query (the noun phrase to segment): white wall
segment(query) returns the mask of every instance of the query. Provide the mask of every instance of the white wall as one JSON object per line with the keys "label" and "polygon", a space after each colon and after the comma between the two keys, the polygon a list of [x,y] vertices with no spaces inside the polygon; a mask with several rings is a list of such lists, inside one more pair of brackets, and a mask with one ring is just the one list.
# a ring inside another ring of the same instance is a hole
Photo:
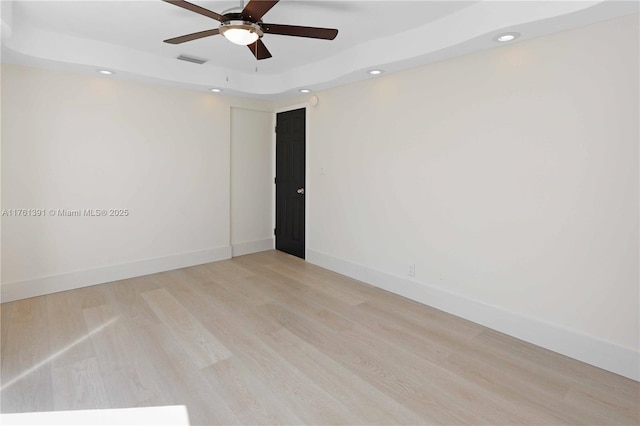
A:
{"label": "white wall", "polygon": [[274,208],[273,188],[274,168],[272,159],[273,145],[273,113],[243,108],[231,108],[231,218],[231,242],[234,256],[270,249],[274,248],[273,225]]}
{"label": "white wall", "polygon": [[129,209],[128,217],[50,217],[2,217],[2,296],[4,301],[217,260],[230,257],[230,110],[233,105],[263,106],[268,104],[211,94],[123,81],[108,77],[56,72],[2,64],[2,209]]}
{"label": "white wall", "polygon": [[[314,191],[309,193],[309,260],[578,358],[638,379],[639,314],[638,183],[638,16],[631,16],[463,57],[319,93],[319,106],[310,109],[309,175]],[[415,264],[416,278],[407,276],[408,264]]]}

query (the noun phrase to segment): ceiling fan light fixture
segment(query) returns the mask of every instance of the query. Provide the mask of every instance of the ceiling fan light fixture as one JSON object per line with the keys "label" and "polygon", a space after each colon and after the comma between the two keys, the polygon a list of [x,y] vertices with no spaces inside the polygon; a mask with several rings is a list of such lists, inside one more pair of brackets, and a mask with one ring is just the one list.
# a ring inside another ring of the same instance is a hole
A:
{"label": "ceiling fan light fixture", "polygon": [[246,21],[229,21],[224,23],[219,27],[220,34],[233,43],[239,45],[249,45],[255,42],[263,35],[263,31],[258,24]]}

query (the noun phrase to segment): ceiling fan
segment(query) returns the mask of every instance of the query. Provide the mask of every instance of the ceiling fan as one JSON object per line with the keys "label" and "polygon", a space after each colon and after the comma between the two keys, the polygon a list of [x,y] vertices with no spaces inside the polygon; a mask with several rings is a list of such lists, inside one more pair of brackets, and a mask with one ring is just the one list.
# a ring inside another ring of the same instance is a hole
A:
{"label": "ceiling fan", "polygon": [[219,14],[183,0],[163,0],[163,1],[221,22],[219,28],[202,31],[165,40],[164,42],[172,44],[178,44],[202,38],[220,34],[235,44],[247,45],[258,61],[273,57],[261,39],[264,34],[272,34],[332,40],[337,36],[338,30],[334,29],[263,23],[261,19],[280,0],[250,0],[240,13],[231,13]]}

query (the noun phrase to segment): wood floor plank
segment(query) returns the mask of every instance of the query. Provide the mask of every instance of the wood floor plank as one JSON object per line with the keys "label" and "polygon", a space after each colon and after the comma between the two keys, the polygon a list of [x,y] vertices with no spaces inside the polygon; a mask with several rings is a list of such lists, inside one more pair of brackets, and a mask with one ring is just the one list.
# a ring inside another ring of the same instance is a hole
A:
{"label": "wood floor plank", "polygon": [[[307,288],[298,286],[298,281],[284,276],[274,275],[273,276],[270,271],[269,276],[262,275],[258,278],[247,278],[252,281],[253,288],[255,293],[271,295],[271,301],[278,303],[314,316],[323,323],[337,330],[341,330],[350,327],[351,322],[344,318],[334,313],[337,311],[352,311],[353,307],[342,300],[334,299],[322,293]],[[292,283],[296,288],[290,288]]]}
{"label": "wood floor plank", "polygon": [[310,288],[323,293],[336,300],[340,300],[349,305],[359,305],[367,300],[362,291],[354,291],[351,287],[342,285],[336,280],[318,276],[318,275],[304,271],[300,271],[299,268],[295,268],[283,263],[276,263],[268,266],[268,268],[286,277],[296,280]]}
{"label": "wood floor plank", "polygon": [[2,384],[0,392],[0,411],[7,413],[31,411],[49,411],[53,409],[53,397],[50,359],[56,355],[50,351],[48,342],[50,329],[47,318],[47,305],[44,297],[23,300],[15,303],[12,309],[9,328],[3,345],[5,350],[1,362],[1,370]]}
{"label": "wood floor plank", "polygon": [[236,312],[250,310],[263,303],[256,304],[254,299],[247,297],[240,292],[235,285],[230,285],[227,281],[216,278],[215,280],[200,284],[199,289],[208,295],[218,303],[224,305],[226,310],[230,310]]}
{"label": "wood floor plank", "polygon": [[[381,391],[413,411],[418,413],[430,422],[449,424],[478,424],[483,423],[482,418],[470,412],[462,405],[456,405],[444,400],[440,392],[426,393],[430,386],[427,380],[422,382],[405,369],[404,359],[401,366],[394,362],[386,362],[384,356],[368,348],[359,348],[344,335],[328,330],[304,318],[289,312],[280,306],[266,305],[258,308],[261,312],[279,322],[288,330],[309,344],[317,348],[327,356],[335,360]],[[397,356],[391,359],[401,359]]]}
{"label": "wood floor plank", "polygon": [[68,365],[63,365],[52,369],[52,376],[53,388],[57,390],[54,394],[54,410],[101,409],[109,408],[110,404],[96,357],[91,357],[84,360]]}
{"label": "wood floor plank", "polygon": [[[310,309],[306,311],[306,315],[311,315],[318,318],[322,324],[336,330],[343,331],[353,330],[359,327],[363,327],[372,332],[384,336],[387,341],[412,352],[418,353],[424,358],[435,361],[442,360],[449,356],[452,352],[445,344],[435,344],[434,340],[442,338],[438,333],[442,325],[434,321],[416,323],[407,321],[388,315],[383,312],[372,312],[368,310],[368,306],[366,302],[354,307],[348,307],[338,304],[329,305],[325,304],[320,312],[315,312]],[[297,305],[287,302],[287,306],[290,310]],[[447,334],[444,338],[450,338]]]}
{"label": "wood floor plank", "polygon": [[[519,407],[520,412],[534,418],[530,423],[549,424],[576,424],[585,423],[586,417],[577,417],[572,415],[571,404],[567,404],[562,397],[558,397],[554,392],[548,392],[540,391],[529,382],[529,374],[519,374],[520,372],[504,371],[500,357],[494,358],[492,363],[488,364],[475,358],[472,353],[464,354],[454,353],[441,363],[446,369],[474,383],[481,388],[504,396]],[[595,424],[602,423],[602,419],[590,417],[587,424]]]}
{"label": "wood floor plank", "polygon": [[56,324],[56,333],[49,333],[49,347],[52,352],[57,352],[58,356],[52,359],[51,364],[54,369],[82,362],[96,355],[91,340],[86,338],[88,332],[83,313],[82,292],[59,292],[45,296],[48,314],[47,319],[50,324]]}
{"label": "wood floor plank", "polygon": [[318,350],[286,329],[281,329],[266,336],[265,340],[270,347],[307,376],[322,387],[330,394],[341,401],[368,424],[420,424],[429,423],[428,419],[413,412],[374,387],[354,373]]}
{"label": "wood floor plank", "polygon": [[586,416],[590,416],[594,419],[593,423],[600,423],[625,424],[636,425],[640,424],[640,410],[627,402],[621,401],[617,396],[613,397],[609,392],[603,392],[602,389],[594,389],[594,387],[589,385],[575,385],[568,393],[564,401],[570,403],[574,406],[579,407]]}
{"label": "wood floor plank", "polygon": [[148,361],[156,371],[161,372],[157,382],[162,394],[144,402],[145,405],[185,405],[188,410],[191,425],[228,424],[241,424],[239,418],[231,409],[226,397],[226,390],[218,387],[207,378],[203,371],[193,364],[179,341],[175,339],[171,331],[163,324],[151,324],[145,327],[133,329],[133,336],[141,347],[148,348],[149,353],[153,352],[153,356],[147,357]]}
{"label": "wood floor plank", "polygon": [[231,356],[231,352],[200,323],[183,305],[164,289],[159,289],[143,292],[142,295],[156,315],[167,327],[181,344],[185,352],[199,369],[206,367]]}
{"label": "wood floor plank", "polygon": [[231,258],[229,262],[217,262],[208,264],[207,267],[210,271],[219,272],[225,272],[232,275],[236,277],[245,278],[255,275],[255,272],[250,269],[252,268],[245,268],[241,263],[234,261],[236,260]]}
{"label": "wood floor plank", "polygon": [[255,277],[249,277],[245,279],[254,289],[254,291],[270,296],[273,301],[285,302],[294,296],[295,291],[293,291],[285,285],[262,276],[257,276]]}
{"label": "wood floor plank", "polygon": [[342,290],[353,292],[360,297],[366,298],[366,300],[375,299],[382,297],[392,295],[392,293],[354,279],[336,272],[325,269],[313,264],[307,263],[295,257],[284,257],[281,262],[289,267],[315,276],[320,280],[338,285]]}
{"label": "wood floor plank", "polygon": [[241,276],[235,276],[231,274],[225,274],[222,276],[219,274],[215,274],[211,276],[212,280],[211,280],[201,283],[202,286],[207,286],[213,280],[218,286],[224,288],[228,293],[237,295],[239,302],[248,307],[255,307],[266,303],[270,303],[273,299],[270,295],[256,292],[250,280],[254,275],[249,277]]}
{"label": "wood floor plank", "polygon": [[0,360],[5,356],[5,350],[7,339],[7,335],[10,328],[11,322],[12,313],[14,308],[19,302],[10,302],[6,303],[0,304]]}
{"label": "wood floor plank", "polygon": [[204,377],[218,388],[224,390],[225,399],[230,405],[232,410],[242,424],[274,425],[301,424],[305,423],[295,413],[289,404],[285,403],[274,393],[270,384],[262,381],[248,369],[240,358],[234,357],[220,362],[205,369],[202,373]]}
{"label": "wood floor plank", "polygon": [[339,402],[294,367],[279,356],[258,338],[244,330],[256,329],[249,325],[240,315],[229,318],[213,320],[207,324],[208,328],[229,346],[243,362],[244,367],[263,382],[271,384],[271,391],[282,401],[293,406],[296,414],[306,424],[316,423],[325,424],[363,424],[363,419],[358,418]]}
{"label": "wood floor plank", "polygon": [[187,286],[183,285],[176,285],[172,284],[165,286],[165,289],[190,311],[195,318],[203,323],[211,319],[211,316],[221,315],[225,314],[232,315],[236,312],[233,307],[225,303],[224,299],[218,299],[212,292],[206,291],[208,287],[218,285],[213,282],[208,282],[203,284],[193,283]]}
{"label": "wood floor plank", "polygon": [[392,317],[396,321],[400,321],[410,324],[421,326],[425,324],[429,324],[434,328],[438,328],[443,333],[450,335],[453,339],[466,340],[473,338],[483,332],[486,328],[474,323],[441,311],[437,309],[423,305],[396,295],[386,295],[383,297],[373,298],[361,305],[359,309],[366,310],[374,315],[383,315],[386,317]]}
{"label": "wood floor plank", "polygon": [[142,296],[142,292],[153,290],[160,288],[156,280],[151,277],[146,276],[112,283],[108,286],[101,286],[104,293],[114,307],[115,306],[121,315],[128,318],[130,324],[141,327],[159,322],[158,318],[146,302]]}
{"label": "wood floor plank", "polygon": [[257,274],[256,268],[262,268],[273,264],[282,262],[285,258],[291,256],[283,252],[273,251],[266,251],[243,256],[235,257],[231,260],[243,266],[245,269]]}
{"label": "wood floor plank", "polygon": [[[411,351],[402,355],[398,353],[398,341],[388,337],[383,340],[377,339],[368,331],[363,328],[355,328],[348,331],[348,337],[345,341],[345,345],[351,344],[357,347],[371,346],[369,352],[379,354],[388,359],[399,358],[404,360],[403,368],[412,373],[412,378],[405,377],[405,384],[413,390],[414,394],[418,394],[426,386],[421,386],[419,380],[430,381],[430,386],[435,386],[444,397],[448,397],[454,400],[463,401],[467,407],[476,407],[477,411],[483,406],[485,414],[476,421],[485,420],[488,424],[493,424],[501,419],[506,419],[515,424],[525,424],[537,421],[543,421],[550,424],[560,422],[558,418],[525,410],[520,403],[511,399],[510,394],[486,387],[485,392],[481,392],[482,387],[477,387],[470,384],[468,379],[464,376],[452,377],[452,372],[448,369],[443,367],[441,358],[436,360],[438,365],[433,365],[424,352],[416,351]],[[299,324],[303,321],[298,317],[294,321]],[[397,377],[401,376],[402,372],[394,372]],[[393,336],[393,333],[385,333],[385,336]],[[469,395],[481,395],[469,399]],[[311,322],[306,325],[311,328]],[[412,355],[419,353],[419,357]]]}
{"label": "wood floor plank", "polygon": [[619,398],[624,398],[628,401],[640,401],[640,383],[633,380],[616,375],[601,369],[520,340],[490,329],[486,329],[473,340],[479,345],[486,345],[502,352],[504,358],[509,359],[511,363],[529,371],[533,371],[546,378],[547,385],[543,384],[547,390],[550,385],[561,386],[567,390],[576,384],[614,394]]}
{"label": "wood floor plank", "polygon": [[[120,283],[120,281],[116,281],[118,282],[85,287],[73,290],[74,297],[78,304],[77,307],[83,309],[99,306],[103,305],[107,303],[105,291],[113,287],[113,284]],[[62,294],[69,294],[66,292],[62,292]]]}
{"label": "wood floor plank", "polygon": [[145,351],[132,336],[130,331],[125,322],[119,320],[119,312],[111,305],[102,305],[84,309],[83,312],[100,369],[101,374],[110,403],[112,408],[122,408],[135,406],[140,403],[155,397],[161,393],[157,383],[158,372],[151,368],[146,357],[152,354]]}
{"label": "wood floor plank", "polygon": [[429,317],[423,321],[417,321],[411,316],[398,315],[393,311],[386,311],[380,308],[372,308],[368,303],[358,306],[358,315],[351,316],[361,325],[370,324],[370,326],[389,336],[389,339],[404,347],[413,348],[414,352],[440,363],[447,364],[446,359],[456,354],[464,355],[472,353],[474,361],[483,361],[485,366],[493,365],[499,360],[502,371],[507,370],[512,376],[526,378],[527,387],[534,388],[541,387],[545,389],[545,393],[556,399],[562,399],[569,388],[565,383],[557,381],[538,369],[531,370],[516,361],[499,349],[473,340],[476,333],[459,332],[453,325],[449,330],[447,321],[439,321],[439,317]]}
{"label": "wood floor plank", "polygon": [[1,411],[10,412],[106,407],[115,408],[163,405],[187,405],[192,424],[312,424],[316,425],[357,424],[585,425],[640,424],[640,383],[571,359],[319,267],[292,256],[273,250],[237,258],[0,305]]}

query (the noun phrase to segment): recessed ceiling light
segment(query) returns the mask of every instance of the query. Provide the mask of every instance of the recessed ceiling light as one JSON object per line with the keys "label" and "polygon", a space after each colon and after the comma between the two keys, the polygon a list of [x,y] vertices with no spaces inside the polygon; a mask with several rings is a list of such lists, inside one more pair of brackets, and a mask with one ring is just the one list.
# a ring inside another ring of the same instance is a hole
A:
{"label": "recessed ceiling light", "polygon": [[222,89],[217,88],[213,88],[209,90],[212,92],[217,93],[218,93],[222,92]]}
{"label": "recessed ceiling light", "polygon": [[105,75],[109,75],[116,74],[113,71],[105,70],[99,70],[98,72]]}
{"label": "recessed ceiling light", "polygon": [[312,91],[309,89],[300,89],[299,91],[302,93],[309,93]]}
{"label": "recessed ceiling light", "polygon": [[504,33],[494,37],[494,41],[499,42],[507,42],[512,41],[516,39],[520,36],[520,34],[516,32],[507,32],[509,33]]}
{"label": "recessed ceiling light", "polygon": [[378,69],[374,69],[367,72],[371,75],[379,75],[383,73],[383,71]]}

